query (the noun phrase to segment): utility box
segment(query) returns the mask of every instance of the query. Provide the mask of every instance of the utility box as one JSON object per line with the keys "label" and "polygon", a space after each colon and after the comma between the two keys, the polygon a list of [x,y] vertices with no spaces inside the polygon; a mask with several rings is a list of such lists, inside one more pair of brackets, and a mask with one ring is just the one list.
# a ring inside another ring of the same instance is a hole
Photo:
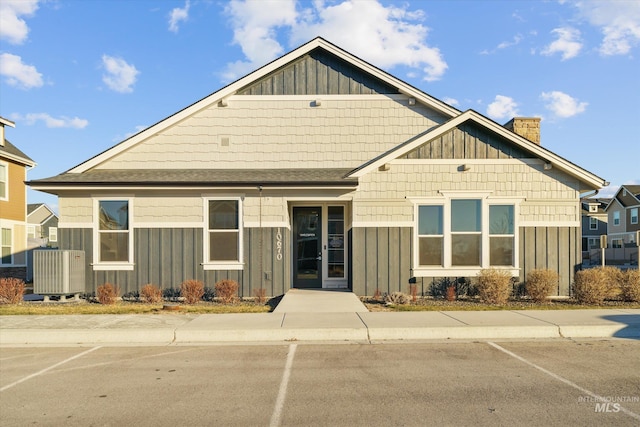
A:
{"label": "utility box", "polygon": [[48,301],[48,297],[53,295],[60,296],[61,301],[65,299],[66,295],[74,294],[77,300],[79,295],[85,291],[85,256],[84,251],[72,250],[35,250],[33,260],[34,274],[33,279],[34,293],[45,296],[45,301]]}

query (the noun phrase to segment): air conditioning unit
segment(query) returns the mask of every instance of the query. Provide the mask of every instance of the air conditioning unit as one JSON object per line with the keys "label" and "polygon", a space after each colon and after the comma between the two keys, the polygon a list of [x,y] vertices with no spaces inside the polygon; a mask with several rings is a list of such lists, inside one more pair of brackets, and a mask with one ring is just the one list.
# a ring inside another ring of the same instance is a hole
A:
{"label": "air conditioning unit", "polygon": [[70,294],[74,294],[79,298],[79,294],[85,292],[85,256],[84,251],[72,250],[35,250],[33,262],[34,272],[33,281],[35,294],[45,295],[45,300],[48,300],[47,296],[54,295],[62,297]]}

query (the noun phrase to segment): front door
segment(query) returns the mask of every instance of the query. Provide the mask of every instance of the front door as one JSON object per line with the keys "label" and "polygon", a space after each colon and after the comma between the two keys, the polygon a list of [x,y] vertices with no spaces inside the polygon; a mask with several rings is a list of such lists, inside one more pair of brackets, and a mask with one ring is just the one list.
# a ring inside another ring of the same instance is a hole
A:
{"label": "front door", "polygon": [[322,288],[322,281],[323,277],[322,270],[322,207],[293,207],[293,266],[294,270],[293,275],[293,284],[295,288]]}

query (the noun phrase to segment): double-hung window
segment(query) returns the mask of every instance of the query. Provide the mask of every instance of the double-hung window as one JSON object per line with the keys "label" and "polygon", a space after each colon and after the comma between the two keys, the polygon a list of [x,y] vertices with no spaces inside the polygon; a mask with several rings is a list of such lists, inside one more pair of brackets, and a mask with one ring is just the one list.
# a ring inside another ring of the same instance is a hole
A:
{"label": "double-hung window", "polygon": [[238,199],[212,199],[207,201],[207,207],[206,211],[207,219],[207,227],[205,231],[205,261],[204,265],[205,269],[241,269],[242,257],[241,201]]}
{"label": "double-hung window", "polygon": [[594,217],[590,217],[589,220],[589,229],[592,230],[597,230],[598,228],[598,219]]}
{"label": "double-hung window", "polygon": [[419,264],[425,266],[442,266],[444,258],[443,253],[443,206],[436,205],[432,206],[418,206],[418,244]]}
{"label": "double-hung window", "polygon": [[126,199],[109,199],[107,200],[96,200],[97,217],[96,232],[96,243],[94,246],[94,269],[119,270],[129,270],[133,268],[133,239],[130,216],[131,212],[131,201]]}
{"label": "double-hung window", "polygon": [[8,200],[8,193],[9,189],[8,180],[8,163],[0,161],[0,200],[4,200],[4,201]]}
{"label": "double-hung window", "polygon": [[633,224],[638,224],[638,208],[631,208],[630,211],[630,223]]}
{"label": "double-hung window", "polygon": [[514,205],[489,205],[489,231],[490,263],[491,266],[514,266],[514,247],[515,243],[514,222]]}
{"label": "double-hung window", "polygon": [[13,263],[12,254],[12,229],[8,228],[0,228],[0,253],[1,257],[0,260],[0,264],[5,265],[9,265]]}
{"label": "double-hung window", "polygon": [[620,225],[620,211],[614,211],[613,214],[613,225],[617,226]]}

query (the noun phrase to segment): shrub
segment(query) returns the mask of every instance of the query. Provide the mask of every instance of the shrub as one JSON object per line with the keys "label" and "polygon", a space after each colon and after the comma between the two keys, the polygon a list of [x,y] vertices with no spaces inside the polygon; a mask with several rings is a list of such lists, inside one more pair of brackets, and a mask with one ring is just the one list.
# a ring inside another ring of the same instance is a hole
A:
{"label": "shrub", "polygon": [[492,269],[484,269],[479,272],[477,278],[477,290],[481,301],[491,304],[505,304],[509,299],[512,289],[511,281],[512,277],[508,271],[491,268]]}
{"label": "shrub", "polygon": [[237,282],[233,280],[228,279],[224,279],[219,281],[215,285],[215,289],[216,295],[222,303],[230,303],[234,301],[237,295],[238,287],[239,286]]}
{"label": "shrub", "polygon": [[201,300],[204,294],[204,286],[203,282],[196,280],[187,280],[180,284],[180,294],[184,299],[187,304],[194,304]]}
{"label": "shrub", "polygon": [[255,301],[259,304],[264,304],[266,301],[266,289],[262,288],[258,288],[260,289],[254,289],[253,293],[254,295]]}
{"label": "shrub", "polygon": [[393,292],[390,294],[385,294],[384,301],[388,304],[402,305],[409,304],[411,300],[411,296],[401,292]]}
{"label": "shrub", "polygon": [[463,296],[473,297],[476,293],[476,289],[472,285],[470,280],[464,277],[456,278],[451,278],[445,277],[433,281],[430,286],[430,293],[433,298],[445,298],[446,300],[449,291],[448,289],[453,286],[455,295],[455,300]]}
{"label": "shrub", "polygon": [[526,294],[530,296],[532,300],[539,302],[543,302],[557,290],[559,276],[557,272],[549,269],[536,269],[531,271],[527,274],[525,286]]}
{"label": "shrub", "polygon": [[17,304],[22,302],[24,296],[25,286],[23,281],[17,278],[0,278],[0,304]]}
{"label": "shrub", "polygon": [[592,268],[576,272],[574,279],[574,296],[577,301],[584,304],[601,304],[607,296],[609,292],[609,288],[607,284],[606,278],[602,268]]}
{"label": "shrub", "polygon": [[615,299],[620,298],[622,291],[622,283],[624,279],[624,274],[619,268],[610,266],[600,267],[604,276],[605,283],[607,288],[607,292],[606,299]]}
{"label": "shrub", "polygon": [[640,270],[636,269],[628,269],[623,275],[622,285],[621,286],[622,296],[626,301],[635,302],[640,302]]}
{"label": "shrub", "polygon": [[145,302],[151,304],[159,303],[163,301],[162,290],[158,286],[151,284],[147,284],[142,287],[140,291],[140,298]]}
{"label": "shrub", "polygon": [[115,304],[119,293],[119,287],[110,283],[106,283],[97,287],[97,299],[100,304],[109,305]]}
{"label": "shrub", "polygon": [[211,302],[213,302],[215,298],[215,289],[210,287],[205,287],[204,289],[203,300]]}

